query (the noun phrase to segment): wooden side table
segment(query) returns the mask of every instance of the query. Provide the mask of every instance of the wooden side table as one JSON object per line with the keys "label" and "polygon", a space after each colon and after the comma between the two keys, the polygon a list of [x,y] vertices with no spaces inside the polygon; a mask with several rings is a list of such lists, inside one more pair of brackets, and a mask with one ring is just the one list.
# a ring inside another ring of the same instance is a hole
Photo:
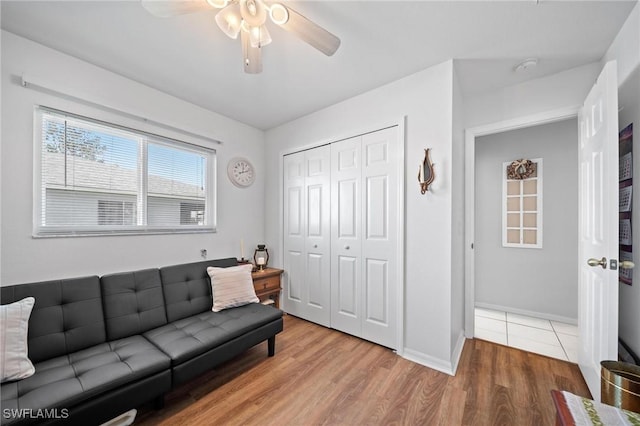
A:
{"label": "wooden side table", "polygon": [[252,272],[252,277],[255,291],[257,296],[260,300],[262,302],[269,299],[273,300],[275,307],[279,309],[279,300],[281,288],[281,276],[283,270],[275,268],[265,268],[264,270]]}

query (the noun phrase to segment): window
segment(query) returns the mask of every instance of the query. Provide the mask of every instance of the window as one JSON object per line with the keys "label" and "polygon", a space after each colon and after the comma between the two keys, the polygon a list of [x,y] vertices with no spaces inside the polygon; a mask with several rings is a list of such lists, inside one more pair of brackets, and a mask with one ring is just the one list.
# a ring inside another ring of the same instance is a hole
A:
{"label": "window", "polygon": [[215,227],[215,202],[214,189],[215,151],[131,129],[42,107],[36,109],[36,186],[34,221],[34,234],[38,236],[59,235],[78,235],[214,231]]}
{"label": "window", "polygon": [[531,159],[534,167],[532,175],[524,179],[507,179],[507,169],[511,163],[505,162],[502,169],[503,179],[503,247],[542,248],[542,159]]}
{"label": "window", "polygon": [[136,220],[135,207],[133,202],[102,200],[98,200],[98,225],[135,225]]}
{"label": "window", "polygon": [[188,203],[181,203],[180,208],[181,217],[180,218],[180,224],[202,224],[204,220],[205,207],[204,204]]}

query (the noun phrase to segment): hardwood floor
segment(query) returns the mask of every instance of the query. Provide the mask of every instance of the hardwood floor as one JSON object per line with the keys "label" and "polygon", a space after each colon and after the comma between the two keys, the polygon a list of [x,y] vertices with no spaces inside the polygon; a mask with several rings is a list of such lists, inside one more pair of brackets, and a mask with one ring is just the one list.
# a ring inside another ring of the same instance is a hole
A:
{"label": "hardwood floor", "polygon": [[467,340],[455,378],[398,357],[390,350],[345,334],[319,326],[291,316],[285,316],[284,330],[277,338],[275,358],[266,358],[266,343],[256,346],[240,357],[176,389],[167,395],[165,408],[155,411],[149,406],[141,407],[136,425],[390,425],[554,425],[555,411],[550,394],[551,389],[566,390],[582,396],[591,397],[577,365],[480,340]]}

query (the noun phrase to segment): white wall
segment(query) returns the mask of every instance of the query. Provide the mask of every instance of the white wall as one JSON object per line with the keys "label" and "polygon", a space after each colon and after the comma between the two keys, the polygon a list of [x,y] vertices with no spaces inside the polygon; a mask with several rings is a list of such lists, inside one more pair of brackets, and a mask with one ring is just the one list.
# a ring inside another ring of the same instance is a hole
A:
{"label": "white wall", "polygon": [[465,182],[464,157],[464,121],[463,112],[464,102],[454,67],[453,89],[452,154],[453,159],[452,182],[452,228],[451,232],[452,244],[452,285],[451,308],[451,344],[454,351],[453,359],[456,360],[457,350],[461,351],[464,340],[465,314],[465,283],[464,278],[465,238],[465,195],[464,186]]}
{"label": "white wall", "polygon": [[[634,126],[634,147],[633,151],[634,173],[635,179],[640,179],[640,31],[640,2],[632,12],[604,57],[603,62],[610,60],[616,60],[618,65],[619,103],[622,108],[619,113],[619,128],[623,129],[632,122]],[[619,304],[619,335],[631,348],[640,357],[640,258],[637,254],[640,250],[640,234],[638,226],[640,222],[640,186],[636,182],[633,193],[632,220],[634,226],[633,243],[635,250],[634,260],[637,265],[633,272],[633,286],[620,283]]]}
{"label": "white wall", "polygon": [[[329,107],[266,132],[267,187],[270,195],[266,200],[266,220],[265,231],[267,244],[275,250],[274,262],[281,265],[281,196],[277,196],[281,188],[280,165],[283,152],[323,142],[330,142],[400,120],[406,115],[405,170],[405,315],[404,356],[445,371],[453,370],[451,336],[460,334],[461,330],[452,330],[451,314],[452,300],[452,222],[452,98],[453,77],[452,60]],[[424,156],[423,148],[432,148],[432,159],[435,164],[435,181],[426,196],[420,194],[416,171]]]}
{"label": "white wall", "polygon": [[620,88],[620,104],[623,108],[619,114],[619,125],[621,130],[633,122],[634,129],[633,142],[634,184],[632,214],[634,261],[636,265],[633,272],[632,286],[621,283],[619,287],[619,335],[622,340],[629,345],[636,354],[640,357],[640,257],[638,253],[640,249],[640,126],[640,67],[639,65]]}
{"label": "white wall", "polygon": [[[2,150],[3,140],[2,135],[0,131],[0,189],[2,189]],[[3,89],[2,88],[2,84],[0,84],[0,130],[3,128],[2,125],[2,107],[3,103],[2,98]],[[2,281],[1,276],[2,278],[2,237],[0,233],[0,285]],[[2,69],[3,59],[2,60],[1,50],[3,39],[3,33],[4,32],[0,31],[0,70]],[[0,230],[2,229],[2,191],[0,190]],[[0,9],[0,20],[1,18],[1,8]]]}
{"label": "white wall", "polygon": [[[263,220],[255,215],[264,207],[264,132],[190,104],[100,68],[4,31],[1,40],[2,70],[2,140],[1,179],[2,185],[1,272],[0,283],[5,285],[93,274],[101,274],[201,260],[200,248],[208,249],[208,259],[240,255],[240,238],[244,238],[247,253],[264,240]],[[217,233],[168,235],[55,238],[32,239],[33,147],[33,108],[39,104],[165,135],[190,142],[212,147],[217,150]],[[129,112],[160,122],[223,141],[221,146],[148,125],[50,93],[22,87],[19,83],[22,74],[34,76],[81,94],[85,98],[120,106]],[[247,156],[256,166],[258,179],[250,189],[242,190],[232,185],[226,177],[226,166],[229,159],[239,155]]]}
{"label": "white wall", "polygon": [[620,30],[613,42],[602,59],[602,65],[611,60],[617,60],[618,80],[619,84],[623,84],[635,71],[640,63],[640,2],[637,3]]}
{"label": "white wall", "polygon": [[[476,138],[475,241],[475,301],[478,306],[569,322],[577,323],[578,268],[567,267],[567,261],[577,258],[578,225],[578,128],[576,118],[543,125],[494,134]],[[502,183],[505,172],[502,164],[520,158],[543,158],[542,196],[543,202],[543,247],[539,249],[510,248],[502,246]]]}
{"label": "white wall", "polygon": [[586,96],[593,85],[602,68],[600,61],[548,76],[528,81],[514,86],[510,86],[494,92],[473,97],[465,97],[465,103],[464,114],[465,128],[470,128],[538,114],[568,107],[577,107],[582,105]]}

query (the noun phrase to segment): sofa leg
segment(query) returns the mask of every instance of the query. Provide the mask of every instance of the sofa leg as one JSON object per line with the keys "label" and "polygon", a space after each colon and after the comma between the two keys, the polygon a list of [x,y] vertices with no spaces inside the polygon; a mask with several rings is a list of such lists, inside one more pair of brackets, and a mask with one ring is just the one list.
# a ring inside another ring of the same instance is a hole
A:
{"label": "sofa leg", "polygon": [[268,339],[268,355],[269,357],[273,357],[275,354],[275,342],[276,338],[277,337],[273,336]]}
{"label": "sofa leg", "polygon": [[159,396],[154,399],[153,404],[155,410],[160,410],[164,408],[165,404],[164,398],[164,394]]}

